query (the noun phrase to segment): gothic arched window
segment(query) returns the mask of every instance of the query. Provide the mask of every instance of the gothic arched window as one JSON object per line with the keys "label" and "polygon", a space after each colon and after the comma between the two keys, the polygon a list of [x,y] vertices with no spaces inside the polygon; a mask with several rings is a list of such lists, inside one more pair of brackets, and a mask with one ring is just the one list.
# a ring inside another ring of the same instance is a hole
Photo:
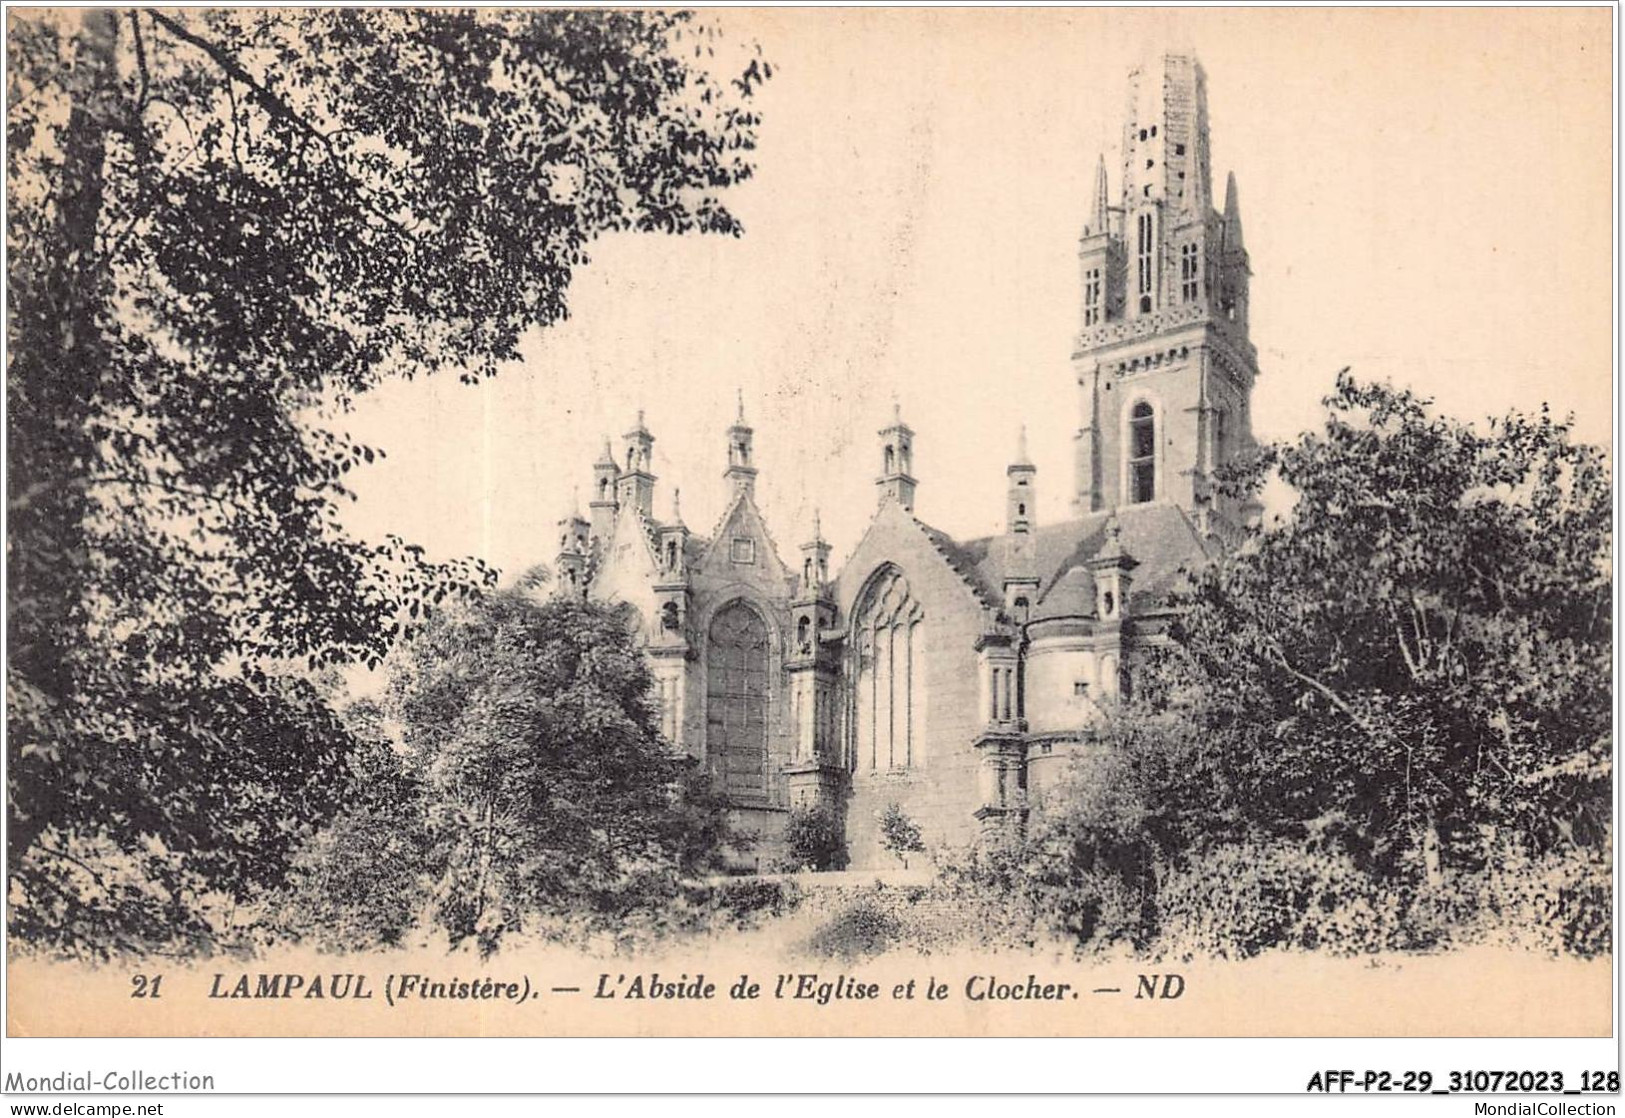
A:
{"label": "gothic arched window", "polygon": [[767,721],[769,643],[767,627],[760,613],[742,602],[735,602],[721,609],[711,621],[707,646],[707,747],[714,773],[719,775],[724,791],[731,796],[762,797],[768,793]]}
{"label": "gothic arched window", "polygon": [[925,651],[922,607],[912,596],[906,579],[894,568],[888,568],[872,581],[854,612],[853,729],[853,767],[872,770],[908,767],[922,763],[925,753],[925,717],[927,694],[924,666]]}
{"label": "gothic arched window", "polygon": [[1155,457],[1156,441],[1154,409],[1149,402],[1142,400],[1133,406],[1128,427],[1129,441],[1127,465],[1129,476],[1129,503],[1145,503],[1155,499]]}

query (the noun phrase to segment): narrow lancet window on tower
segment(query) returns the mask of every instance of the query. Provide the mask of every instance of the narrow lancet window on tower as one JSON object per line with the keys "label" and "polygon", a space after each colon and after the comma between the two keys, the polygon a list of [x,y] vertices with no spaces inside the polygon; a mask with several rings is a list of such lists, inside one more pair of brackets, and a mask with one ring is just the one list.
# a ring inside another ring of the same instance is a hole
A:
{"label": "narrow lancet window on tower", "polygon": [[1153,249],[1154,245],[1153,226],[1153,215],[1147,211],[1139,215],[1137,223],[1137,265],[1139,300],[1139,309],[1141,313],[1148,313],[1153,309],[1154,270]]}
{"label": "narrow lancet window on tower", "polygon": [[1156,435],[1154,409],[1150,403],[1142,400],[1133,406],[1129,426],[1130,441],[1128,462],[1129,482],[1129,503],[1144,503],[1154,500],[1156,491],[1155,464]]}

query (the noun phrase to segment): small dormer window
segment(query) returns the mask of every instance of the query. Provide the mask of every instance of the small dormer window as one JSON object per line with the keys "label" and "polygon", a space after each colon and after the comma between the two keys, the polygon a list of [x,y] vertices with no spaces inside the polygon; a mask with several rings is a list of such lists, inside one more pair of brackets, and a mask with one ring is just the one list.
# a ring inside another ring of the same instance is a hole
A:
{"label": "small dormer window", "polygon": [[754,564],[756,560],[755,540],[745,537],[736,537],[731,540],[730,553],[730,558],[733,563],[740,564]]}

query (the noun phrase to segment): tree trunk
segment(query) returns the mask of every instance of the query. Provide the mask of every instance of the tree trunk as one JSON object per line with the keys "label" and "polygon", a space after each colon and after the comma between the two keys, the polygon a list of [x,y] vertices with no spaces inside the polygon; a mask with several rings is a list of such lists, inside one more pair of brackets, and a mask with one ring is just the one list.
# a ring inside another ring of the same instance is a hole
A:
{"label": "tree trunk", "polygon": [[[59,815],[83,680],[75,659],[83,644],[90,565],[87,534],[89,473],[95,450],[90,422],[108,358],[102,328],[109,282],[97,239],[103,209],[108,125],[121,110],[116,63],[117,12],[87,8],[73,42],[72,104],[58,140],[62,155],[50,200],[11,199],[55,219],[35,234],[47,243],[25,246],[21,266],[13,256],[11,334],[13,357],[8,373],[8,550],[11,567],[8,704],[16,718],[11,737],[11,856],[14,862]],[[28,745],[45,752],[24,762],[22,751]],[[21,697],[14,681],[29,689]]]}
{"label": "tree trunk", "polygon": [[1441,840],[1436,822],[1430,814],[1425,821],[1422,838],[1422,851],[1425,880],[1430,889],[1437,889],[1443,885],[1443,875],[1441,859]]}

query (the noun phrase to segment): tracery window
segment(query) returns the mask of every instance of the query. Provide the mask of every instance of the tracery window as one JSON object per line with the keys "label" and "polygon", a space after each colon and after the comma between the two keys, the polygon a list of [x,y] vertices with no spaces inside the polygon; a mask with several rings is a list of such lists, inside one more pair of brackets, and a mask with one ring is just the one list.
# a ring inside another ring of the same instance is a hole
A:
{"label": "tracery window", "polygon": [[768,793],[767,719],[769,642],[767,626],[759,613],[742,602],[735,602],[721,609],[711,621],[707,650],[707,748],[715,772],[719,774],[725,792],[731,796],[762,797]]}
{"label": "tracery window", "polygon": [[924,665],[923,611],[902,573],[889,567],[873,580],[853,614],[853,730],[851,762],[856,769],[878,770],[913,767],[924,760],[927,693]]}

